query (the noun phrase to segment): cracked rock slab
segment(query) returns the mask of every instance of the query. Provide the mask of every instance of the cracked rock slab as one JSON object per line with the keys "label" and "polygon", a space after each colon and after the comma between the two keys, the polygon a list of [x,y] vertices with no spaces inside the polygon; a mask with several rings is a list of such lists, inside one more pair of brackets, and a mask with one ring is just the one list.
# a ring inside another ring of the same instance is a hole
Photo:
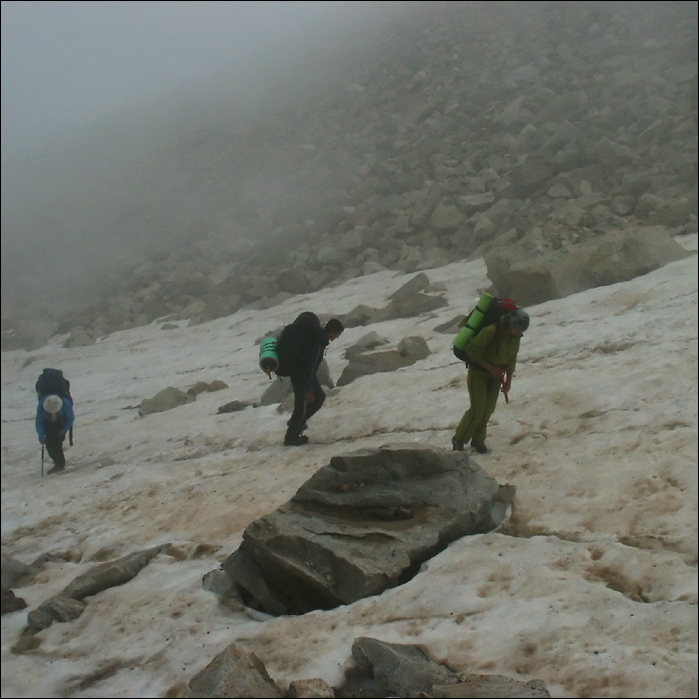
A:
{"label": "cracked rock slab", "polygon": [[502,508],[502,497],[511,497],[514,490],[500,486],[465,454],[432,447],[386,445],[377,449],[362,450],[335,457],[299,489],[292,499],[268,515],[251,523],[245,530],[240,548],[222,565],[243,603],[267,614],[301,614],[316,609],[329,609],[380,593],[412,578],[424,563],[460,537],[494,530],[501,518],[492,514]]}

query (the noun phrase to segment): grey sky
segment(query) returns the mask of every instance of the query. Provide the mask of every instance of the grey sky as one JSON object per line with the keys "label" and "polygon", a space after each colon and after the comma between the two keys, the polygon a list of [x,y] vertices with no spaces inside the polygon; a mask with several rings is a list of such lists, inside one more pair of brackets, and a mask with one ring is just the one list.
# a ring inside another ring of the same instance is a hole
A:
{"label": "grey sky", "polygon": [[84,125],[114,110],[173,91],[180,85],[191,82],[230,65],[245,74],[252,59],[288,41],[311,41],[331,27],[346,27],[359,12],[374,11],[385,3],[335,2],[215,2],[199,1],[102,2],[2,0],[2,157],[42,141],[64,127]]}

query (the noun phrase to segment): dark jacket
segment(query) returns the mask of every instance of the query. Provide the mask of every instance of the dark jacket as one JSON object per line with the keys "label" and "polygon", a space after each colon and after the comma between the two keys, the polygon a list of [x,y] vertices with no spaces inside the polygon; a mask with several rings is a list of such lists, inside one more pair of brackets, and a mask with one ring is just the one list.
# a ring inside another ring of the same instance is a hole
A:
{"label": "dark jacket", "polygon": [[295,385],[301,385],[306,393],[310,391],[317,370],[323,358],[325,348],[329,343],[326,332],[317,316],[311,312],[304,312],[297,317],[294,322],[284,328],[278,340],[277,350],[280,364],[276,371],[279,376],[290,376],[294,381]]}
{"label": "dark jacket", "polygon": [[312,389],[312,383],[318,369],[323,359],[325,350],[329,343],[325,330],[318,321],[317,327],[308,328],[308,338],[305,343],[303,348],[290,372],[291,378],[298,378],[302,380],[304,391],[309,393]]}

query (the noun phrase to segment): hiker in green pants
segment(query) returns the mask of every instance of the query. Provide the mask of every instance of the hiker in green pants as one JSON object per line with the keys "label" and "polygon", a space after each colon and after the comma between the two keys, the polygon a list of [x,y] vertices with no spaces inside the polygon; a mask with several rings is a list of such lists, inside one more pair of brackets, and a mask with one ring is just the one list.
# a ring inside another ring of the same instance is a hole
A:
{"label": "hiker in green pants", "polygon": [[465,350],[470,359],[467,378],[470,406],[463,416],[452,439],[452,450],[462,451],[469,442],[478,453],[488,452],[485,442],[488,422],[495,409],[499,394],[501,390],[507,398],[515,368],[522,334],[529,326],[529,315],[519,308],[511,314],[504,315],[499,322],[485,327],[470,341]]}

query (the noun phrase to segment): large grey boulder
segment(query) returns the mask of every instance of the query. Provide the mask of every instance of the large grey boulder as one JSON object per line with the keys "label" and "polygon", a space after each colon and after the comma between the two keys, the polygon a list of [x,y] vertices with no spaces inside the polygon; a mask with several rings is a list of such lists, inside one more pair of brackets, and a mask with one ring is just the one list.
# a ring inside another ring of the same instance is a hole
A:
{"label": "large grey boulder", "polygon": [[447,300],[441,296],[435,296],[417,291],[410,293],[401,293],[382,308],[372,308],[361,304],[347,314],[339,316],[346,328],[366,325],[391,320],[422,315],[433,311],[448,304]]}
{"label": "large grey boulder", "polygon": [[196,395],[192,395],[179,389],[170,386],[158,392],[155,396],[143,400],[138,408],[138,414],[141,416],[157,412],[164,412],[196,400]]}
{"label": "large grey boulder", "polygon": [[375,331],[371,331],[363,336],[352,345],[345,350],[344,355],[344,359],[350,359],[354,356],[375,349],[380,346],[389,343],[389,340],[381,336]]}
{"label": "large grey boulder", "polygon": [[425,340],[420,336],[411,336],[402,340],[396,350],[389,350],[378,352],[352,355],[349,363],[345,368],[337,382],[338,386],[346,385],[360,377],[376,373],[390,372],[410,365],[429,356],[430,350]]}
{"label": "large grey boulder", "polygon": [[499,485],[465,454],[431,447],[388,445],[335,457],[302,486],[292,499],[270,514],[251,523],[244,532],[242,545],[221,566],[231,579],[233,595],[252,608],[275,615],[304,613],[316,609],[328,609],[376,594],[410,579],[423,563],[462,536],[490,531],[502,521],[503,501],[512,499],[514,488]]}
{"label": "large grey boulder", "polygon": [[429,313],[448,304],[444,297],[423,292],[430,289],[430,282],[428,277],[424,272],[420,272],[407,281],[388,297],[388,302],[383,308],[373,308],[363,305],[358,306],[348,313],[340,317],[345,327],[355,327],[400,318],[411,317]]}
{"label": "large grey boulder", "polygon": [[510,248],[502,248],[485,256],[488,275],[499,295],[515,298],[521,305],[530,305],[568,296],[588,289],[630,280],[659,268],[670,262],[685,258],[691,254],[674,240],[666,228],[660,227],[648,227],[632,230],[614,231],[595,239],[564,249],[545,248],[526,238]]}

